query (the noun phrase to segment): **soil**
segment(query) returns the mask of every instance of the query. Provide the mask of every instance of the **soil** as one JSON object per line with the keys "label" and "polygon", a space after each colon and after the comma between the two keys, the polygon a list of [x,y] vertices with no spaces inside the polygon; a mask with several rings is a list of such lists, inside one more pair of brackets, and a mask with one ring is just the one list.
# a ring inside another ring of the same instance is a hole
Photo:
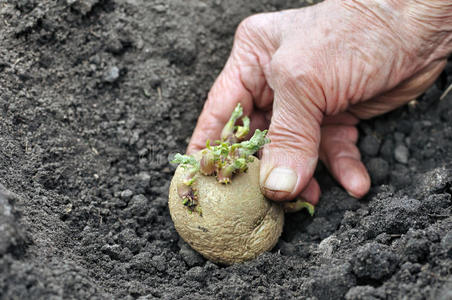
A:
{"label": "soil", "polygon": [[324,191],[313,219],[305,212],[288,215],[282,238],[274,250],[246,263],[226,267],[206,261],[179,239],[169,215],[167,204],[168,187],[174,168],[167,161],[173,152],[183,152],[210,87],[227,59],[236,26],[243,18],[254,13],[308,5],[304,1],[106,0],[9,0],[0,3],[0,267],[0,299],[213,299],[342,299],[452,299],[452,163],[452,92],[440,102],[439,97],[452,81],[452,63],[434,85],[414,103],[379,118],[360,124],[360,147],[374,182],[371,191],[362,201],[350,198],[320,165],[316,174]]}

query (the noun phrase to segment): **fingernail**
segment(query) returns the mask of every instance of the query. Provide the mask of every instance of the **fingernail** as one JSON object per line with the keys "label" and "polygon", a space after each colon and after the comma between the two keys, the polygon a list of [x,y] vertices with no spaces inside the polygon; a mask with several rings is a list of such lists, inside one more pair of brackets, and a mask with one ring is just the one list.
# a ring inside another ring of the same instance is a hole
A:
{"label": "fingernail", "polygon": [[274,168],[268,176],[264,184],[264,188],[268,190],[277,191],[284,191],[290,193],[292,192],[297,182],[298,178],[297,174],[291,169],[283,167]]}

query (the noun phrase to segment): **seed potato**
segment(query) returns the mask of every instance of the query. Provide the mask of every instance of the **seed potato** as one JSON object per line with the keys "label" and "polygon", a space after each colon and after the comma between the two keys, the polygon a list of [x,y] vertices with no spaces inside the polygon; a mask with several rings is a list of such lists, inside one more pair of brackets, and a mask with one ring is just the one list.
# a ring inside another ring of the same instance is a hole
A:
{"label": "seed potato", "polygon": [[260,189],[259,182],[259,161],[256,157],[253,162],[249,163],[247,172],[234,175],[231,183],[226,185],[218,182],[214,176],[206,176],[199,174],[193,186],[197,193],[198,204],[202,214],[195,211],[191,211],[184,206],[177,190],[177,186],[183,181],[186,170],[182,166],[178,166],[170,186],[169,197],[169,205],[170,213],[176,229],[181,237],[194,249],[213,262],[231,264],[253,259],[260,254],[273,248],[279,239],[284,223],[284,211],[280,205],[265,198]]}

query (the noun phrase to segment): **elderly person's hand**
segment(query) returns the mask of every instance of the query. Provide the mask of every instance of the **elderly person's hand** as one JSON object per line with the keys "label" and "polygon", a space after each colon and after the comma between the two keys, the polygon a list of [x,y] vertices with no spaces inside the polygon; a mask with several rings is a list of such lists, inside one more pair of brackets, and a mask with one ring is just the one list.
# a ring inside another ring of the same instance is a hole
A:
{"label": "elderly person's hand", "polygon": [[312,177],[319,157],[338,181],[352,196],[361,197],[369,190],[370,178],[361,160],[356,144],[358,133],[355,126],[360,119],[366,119],[389,111],[404,104],[418,96],[430,86],[441,72],[452,49],[452,5],[450,1],[420,0],[416,1],[374,0],[347,1],[329,0],[307,8],[256,15],[248,18],[241,23],[237,30],[231,55],[211,90],[189,145],[188,153],[204,148],[206,139],[214,140],[219,138],[221,130],[238,102],[242,104],[245,112],[252,120],[251,128],[269,129],[270,143],[263,149],[260,176],[260,183],[266,196],[275,200],[289,200],[299,195],[311,203],[317,203],[320,193],[319,185]]}

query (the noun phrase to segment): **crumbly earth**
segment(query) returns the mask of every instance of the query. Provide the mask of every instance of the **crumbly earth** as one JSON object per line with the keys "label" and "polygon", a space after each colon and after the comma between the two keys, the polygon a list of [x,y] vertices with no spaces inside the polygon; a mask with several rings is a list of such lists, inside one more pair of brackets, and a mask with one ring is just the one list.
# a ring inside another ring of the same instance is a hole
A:
{"label": "crumbly earth", "polygon": [[452,219],[451,215],[452,157],[452,93],[439,102],[440,95],[452,81],[451,62],[436,84],[412,105],[360,125],[360,147],[374,182],[371,192],[360,202],[347,195],[320,166],[316,175],[324,190],[314,219],[302,212],[287,216],[282,238],[274,250],[246,263],[226,267],[206,261],[179,239],[171,221],[167,205],[168,188],[174,168],[168,162],[168,155],[184,150],[210,86],[224,64],[230,50],[235,28],[242,18],[254,13],[301,6],[313,1],[277,0],[250,1],[158,0],[9,0],[0,2],[0,181],[0,299],[155,299],[291,299],[452,299]]}

